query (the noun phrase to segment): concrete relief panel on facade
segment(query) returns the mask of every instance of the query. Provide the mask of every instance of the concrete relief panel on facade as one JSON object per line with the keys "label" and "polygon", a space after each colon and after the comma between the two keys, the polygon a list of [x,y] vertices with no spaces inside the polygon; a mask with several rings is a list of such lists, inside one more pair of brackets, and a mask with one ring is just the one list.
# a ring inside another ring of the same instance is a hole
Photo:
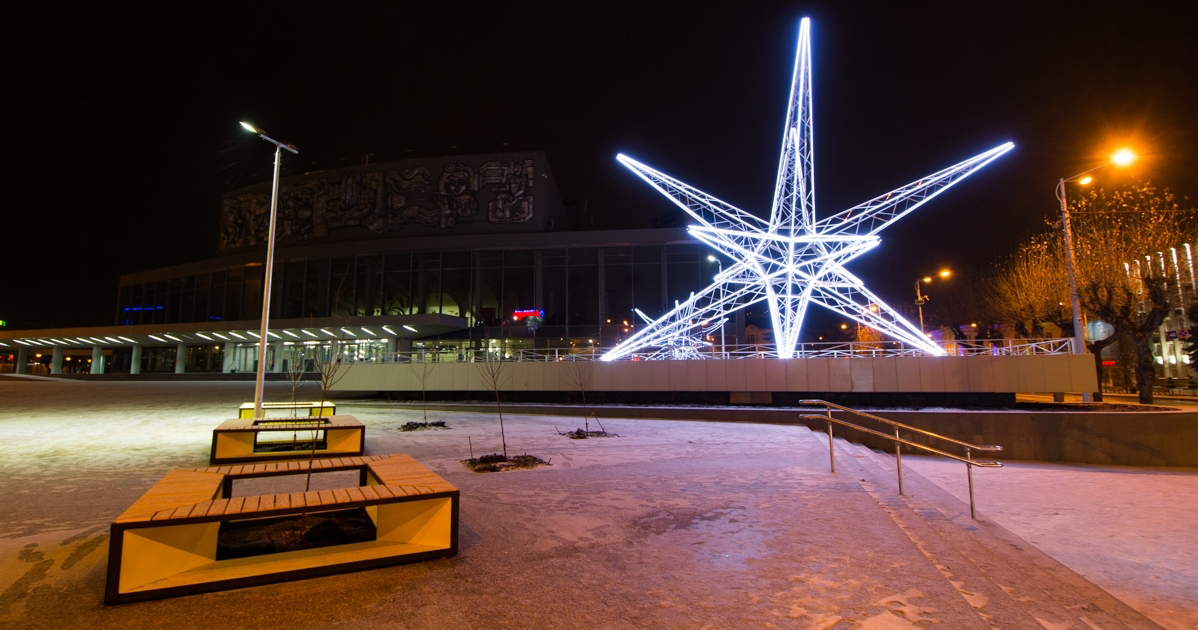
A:
{"label": "concrete relief panel on facade", "polygon": [[[368,167],[349,169],[333,174],[319,172],[284,180],[280,186],[276,236],[283,241],[325,237],[331,229],[353,227],[364,228],[378,234],[402,233],[408,225],[444,229],[475,222],[495,224],[525,223],[533,219],[536,178],[533,158],[508,161],[493,160],[480,163],[451,162],[437,165],[412,165],[406,168]],[[269,223],[269,191],[252,190],[223,197],[220,217],[219,250],[227,250],[264,243]]]}

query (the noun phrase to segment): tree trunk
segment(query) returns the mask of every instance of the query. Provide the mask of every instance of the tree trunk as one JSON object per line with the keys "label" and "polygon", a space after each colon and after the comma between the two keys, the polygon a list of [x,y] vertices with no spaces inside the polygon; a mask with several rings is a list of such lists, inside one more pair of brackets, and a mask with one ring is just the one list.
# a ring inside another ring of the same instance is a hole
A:
{"label": "tree trunk", "polygon": [[1097,380],[1098,385],[1097,389],[1093,394],[1093,402],[1103,402],[1103,386],[1104,368],[1102,364],[1102,353],[1105,348],[1113,344],[1119,339],[1119,332],[1112,332],[1108,337],[1098,340],[1092,340],[1087,343],[1087,347],[1094,357]]}
{"label": "tree trunk", "polygon": [[1149,335],[1137,334],[1132,336],[1134,352],[1136,357],[1135,370],[1137,385],[1139,392],[1139,403],[1144,404],[1153,404],[1153,395],[1155,376],[1154,358],[1151,351],[1151,339]]}
{"label": "tree trunk", "polygon": [[507,460],[506,444],[506,440],[504,428],[504,423],[502,413],[502,409],[499,392],[498,388],[495,388],[495,394],[500,424],[501,432],[501,440],[504,459]]}
{"label": "tree trunk", "polygon": [[1101,349],[1097,352],[1091,350],[1094,360],[1098,386],[1092,397],[1093,402],[1103,402],[1103,388],[1102,386],[1104,374],[1104,369],[1102,364]]}

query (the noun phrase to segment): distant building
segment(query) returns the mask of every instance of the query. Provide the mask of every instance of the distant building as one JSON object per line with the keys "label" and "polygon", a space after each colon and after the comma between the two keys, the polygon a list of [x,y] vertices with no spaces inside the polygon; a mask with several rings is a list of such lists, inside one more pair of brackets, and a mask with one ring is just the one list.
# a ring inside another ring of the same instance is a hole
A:
{"label": "distant building", "polygon": [[[655,317],[707,284],[718,270],[683,228],[600,231],[569,229],[586,226],[563,204],[544,153],[530,152],[408,160],[309,173],[281,180],[267,362],[276,372],[341,338],[352,357],[365,361],[387,352],[436,351],[457,358],[483,351],[505,356],[540,349],[564,351],[613,346],[634,332],[640,321],[633,308]],[[181,372],[256,371],[270,187],[265,183],[225,193],[222,200],[217,258],[121,276],[113,327],[8,331],[0,333],[0,371]],[[545,311],[534,327],[512,313],[532,309]]]}

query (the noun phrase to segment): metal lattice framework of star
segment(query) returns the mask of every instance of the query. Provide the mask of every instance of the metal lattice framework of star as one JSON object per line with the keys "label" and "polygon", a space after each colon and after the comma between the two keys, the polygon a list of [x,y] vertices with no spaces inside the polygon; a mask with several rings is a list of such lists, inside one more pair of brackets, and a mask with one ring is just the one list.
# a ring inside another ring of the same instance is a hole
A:
{"label": "metal lattice framework of star", "polygon": [[690,233],[731,259],[732,263],[715,276],[713,283],[600,357],[607,362],[649,349],[667,347],[676,336],[685,335],[701,321],[712,321],[756,302],[768,301],[779,358],[792,358],[795,353],[807,305],[815,303],[935,356],[945,352],[864,286],[863,282],[843,267],[846,263],[879,244],[878,232],[1014,147],[1009,142],[832,216],[817,220],[815,211],[809,18],[802,19],[774,198],[768,222],[621,154],[616,158],[699,222],[687,228]]}
{"label": "metal lattice framework of star", "polygon": [[[656,350],[644,356],[645,360],[695,360],[704,358],[702,351],[708,349],[712,344],[706,341],[708,335],[720,329],[728,321],[727,317],[716,320],[700,320],[696,318],[693,309],[694,302],[688,300],[688,304],[692,305],[689,312],[680,310],[676,313],[676,317],[681,320],[685,319],[691,323],[691,327],[685,332],[666,338]],[[634,309],[637,315],[647,324],[652,324],[654,320],[639,309]],[[677,309],[682,309],[681,305],[676,301],[675,305]]]}

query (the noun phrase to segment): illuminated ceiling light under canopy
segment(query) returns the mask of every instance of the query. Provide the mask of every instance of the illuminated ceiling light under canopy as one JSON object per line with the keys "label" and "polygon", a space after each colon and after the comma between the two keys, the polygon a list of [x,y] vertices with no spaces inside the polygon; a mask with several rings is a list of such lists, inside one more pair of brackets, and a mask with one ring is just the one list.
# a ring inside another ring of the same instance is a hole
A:
{"label": "illuminated ceiling light under canopy", "polygon": [[417,329],[409,325],[403,325],[403,328],[414,333],[418,332]]}
{"label": "illuminated ceiling light under canopy", "polygon": [[688,231],[732,261],[706,290],[699,291],[604,355],[602,360],[615,360],[647,348],[666,348],[676,336],[692,334],[698,320],[715,320],[753,303],[768,302],[779,358],[793,358],[807,305],[815,303],[931,354],[941,355],[945,352],[865,287],[863,282],[845,269],[844,264],[879,244],[879,232],[957,182],[1013,148],[1009,142],[837,214],[819,220],[816,215],[814,189],[810,23],[806,17],[801,21],[796,59],[782,142],[782,149],[769,220],[763,220],[621,154],[617,159],[698,221]]}

